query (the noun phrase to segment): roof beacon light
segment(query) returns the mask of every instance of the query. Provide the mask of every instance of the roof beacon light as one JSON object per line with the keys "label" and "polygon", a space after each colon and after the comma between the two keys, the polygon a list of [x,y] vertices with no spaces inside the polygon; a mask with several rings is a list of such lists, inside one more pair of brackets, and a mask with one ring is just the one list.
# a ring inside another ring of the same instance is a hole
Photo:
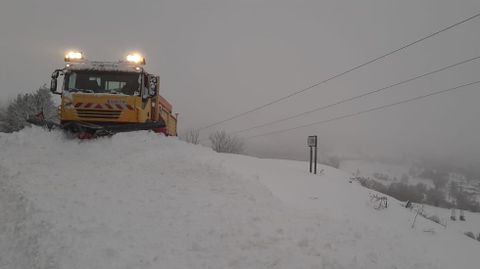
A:
{"label": "roof beacon light", "polygon": [[137,53],[135,53],[127,55],[126,59],[129,63],[145,65],[146,63],[145,58],[141,55]]}
{"label": "roof beacon light", "polygon": [[66,53],[64,57],[65,62],[69,62],[80,61],[84,59],[84,56],[82,52],[76,51],[70,51]]}

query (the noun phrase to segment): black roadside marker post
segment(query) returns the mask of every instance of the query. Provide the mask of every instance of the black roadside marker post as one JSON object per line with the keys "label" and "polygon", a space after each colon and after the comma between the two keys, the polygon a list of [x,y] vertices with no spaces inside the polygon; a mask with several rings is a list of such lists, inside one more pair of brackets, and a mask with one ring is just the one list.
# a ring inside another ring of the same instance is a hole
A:
{"label": "black roadside marker post", "polygon": [[318,151],[317,144],[317,137],[316,135],[314,136],[308,136],[307,143],[310,149],[310,173],[312,173],[312,164],[313,162],[314,170],[314,174],[317,174],[317,155]]}

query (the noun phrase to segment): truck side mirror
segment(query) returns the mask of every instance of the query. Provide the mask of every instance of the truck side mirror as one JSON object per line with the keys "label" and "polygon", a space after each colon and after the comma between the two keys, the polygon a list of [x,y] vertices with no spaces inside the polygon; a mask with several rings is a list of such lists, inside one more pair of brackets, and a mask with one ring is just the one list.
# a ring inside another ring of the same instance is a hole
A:
{"label": "truck side mirror", "polygon": [[159,77],[157,76],[151,76],[150,79],[150,91],[149,93],[151,97],[153,97],[157,95],[159,86]]}
{"label": "truck side mirror", "polygon": [[58,94],[56,90],[57,88],[57,80],[56,78],[52,78],[51,80],[50,91],[54,94]]}
{"label": "truck side mirror", "polygon": [[57,79],[59,75],[59,70],[55,70],[52,75],[51,77],[51,81],[50,90],[53,94],[62,94],[59,92],[57,92]]}

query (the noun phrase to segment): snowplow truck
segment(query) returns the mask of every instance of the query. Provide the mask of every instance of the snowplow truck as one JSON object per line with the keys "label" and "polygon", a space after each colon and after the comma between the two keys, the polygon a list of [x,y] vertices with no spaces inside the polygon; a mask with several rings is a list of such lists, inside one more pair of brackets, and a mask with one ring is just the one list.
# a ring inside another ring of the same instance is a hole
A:
{"label": "snowplow truck", "polygon": [[51,123],[47,125],[58,127],[76,135],[80,138],[90,138],[124,132],[142,130],[150,130],[172,136],[177,136],[177,116],[172,114],[172,105],[159,94],[160,78],[156,75],[148,73],[144,68],[145,58],[138,54],[128,55],[125,61],[111,62],[87,61],[80,52],[70,52],[65,55],[66,66],[53,72],[51,79],[51,93],[61,95],[61,102],[58,110],[60,123]]}

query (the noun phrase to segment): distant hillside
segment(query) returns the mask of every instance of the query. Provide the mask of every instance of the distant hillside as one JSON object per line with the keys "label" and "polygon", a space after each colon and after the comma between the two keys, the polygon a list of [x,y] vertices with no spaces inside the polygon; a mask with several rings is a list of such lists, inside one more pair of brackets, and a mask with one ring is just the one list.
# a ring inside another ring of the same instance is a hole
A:
{"label": "distant hillside", "polygon": [[[375,185],[375,189],[395,187],[400,187],[406,185],[411,187],[404,189],[414,190],[411,186],[416,186],[418,190],[426,196],[430,195],[435,196],[435,199],[444,199],[446,203],[438,203],[437,205],[448,207],[462,207],[473,210],[474,206],[468,206],[469,202],[480,202],[480,180],[473,179],[458,169],[450,168],[432,168],[432,166],[417,164],[411,164],[409,165],[360,160],[345,160],[340,162],[339,168],[349,173],[354,177],[362,178],[365,181],[369,181],[371,185]],[[424,202],[429,202],[428,197],[424,197]]]}

